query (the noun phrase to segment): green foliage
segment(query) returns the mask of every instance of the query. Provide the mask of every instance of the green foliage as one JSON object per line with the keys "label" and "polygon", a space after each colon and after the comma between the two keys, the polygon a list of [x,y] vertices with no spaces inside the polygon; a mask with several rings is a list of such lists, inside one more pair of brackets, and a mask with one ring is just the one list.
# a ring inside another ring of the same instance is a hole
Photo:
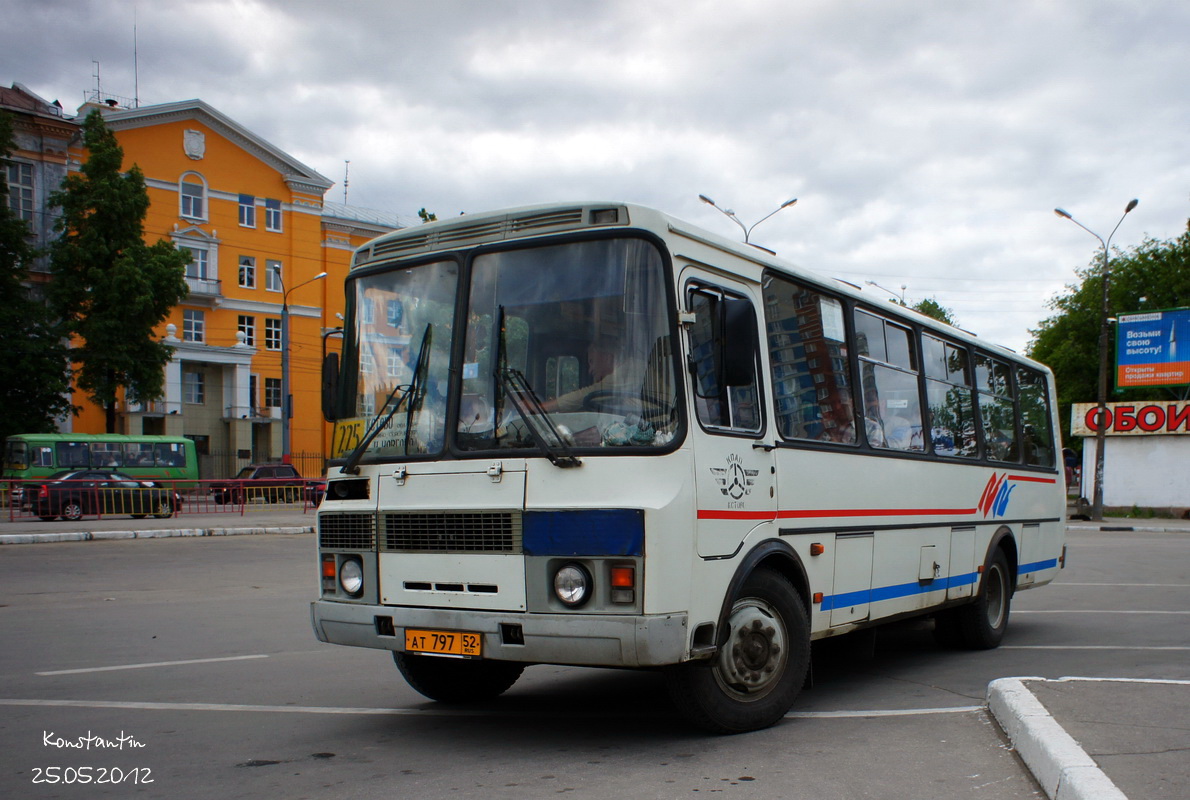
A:
{"label": "green foliage", "polygon": [[418,215],[424,224],[438,220],[436,214],[429,212],[424,207],[418,210]]}
{"label": "green foliage", "polygon": [[[1102,250],[1098,250],[1089,267],[1078,272],[1081,282],[1049,303],[1055,314],[1042,322],[1038,329],[1031,331],[1033,338],[1028,350],[1029,356],[1048,365],[1055,373],[1063,432],[1069,438],[1070,404],[1080,402],[1093,402],[1097,399],[1099,359],[1098,348],[1102,300]],[[1112,255],[1108,307],[1110,316],[1143,310],[1156,310],[1190,306],[1190,228],[1175,240],[1163,241],[1148,238],[1127,253],[1115,249]],[[1110,400],[1152,400],[1157,393],[1169,395],[1170,389],[1143,388],[1117,392]],[[1114,363],[1114,328],[1109,343],[1109,363]]]}
{"label": "green foliage", "polygon": [[[7,170],[0,164],[0,299],[0,354],[0,410],[0,446],[10,435],[28,432],[50,432],[56,430],[55,419],[74,410],[69,400],[70,375],[67,354],[60,328],[54,322],[44,302],[34,296],[25,284],[28,278],[28,267],[37,254],[30,244],[27,223],[13,213],[8,204]],[[13,151],[12,120],[10,115],[0,111],[0,163]]]}
{"label": "green foliage", "polygon": [[957,325],[953,314],[953,310],[942,306],[933,298],[924,299],[912,306],[913,309],[932,318],[953,326]]}
{"label": "green foliage", "polygon": [[70,353],[78,368],[77,385],[107,411],[107,430],[114,433],[116,400],[122,387],[130,400],[148,401],[160,397],[164,388],[164,368],[171,358],[172,348],[153,338],[154,330],[189,292],[183,275],[190,256],[163,239],[149,247],[143,240],[143,222],[149,203],[143,175],[136,165],[121,174],[123,152],[98,111],[91,111],[82,127],[88,158],[78,174],[71,175],[49,201],[63,210],[57,226],[61,234],[52,247],[50,301],[70,332],[81,339]]}

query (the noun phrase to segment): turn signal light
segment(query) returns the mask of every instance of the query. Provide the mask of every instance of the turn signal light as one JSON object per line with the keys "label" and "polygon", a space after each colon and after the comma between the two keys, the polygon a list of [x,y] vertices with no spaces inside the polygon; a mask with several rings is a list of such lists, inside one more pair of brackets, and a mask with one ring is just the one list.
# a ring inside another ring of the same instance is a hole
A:
{"label": "turn signal light", "polygon": [[615,588],[634,588],[634,567],[630,566],[614,566],[610,568],[610,578],[611,586]]}
{"label": "turn signal light", "polygon": [[336,567],[334,555],[325,555],[321,561],[322,577],[333,579],[336,577]]}

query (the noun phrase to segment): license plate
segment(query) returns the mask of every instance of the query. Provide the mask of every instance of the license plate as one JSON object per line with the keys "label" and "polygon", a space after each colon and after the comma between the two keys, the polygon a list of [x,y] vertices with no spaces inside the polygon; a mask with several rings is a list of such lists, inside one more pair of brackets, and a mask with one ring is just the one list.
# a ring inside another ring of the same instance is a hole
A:
{"label": "license plate", "polygon": [[482,636],[477,633],[466,632],[405,629],[405,649],[409,652],[460,656],[477,658],[482,656]]}

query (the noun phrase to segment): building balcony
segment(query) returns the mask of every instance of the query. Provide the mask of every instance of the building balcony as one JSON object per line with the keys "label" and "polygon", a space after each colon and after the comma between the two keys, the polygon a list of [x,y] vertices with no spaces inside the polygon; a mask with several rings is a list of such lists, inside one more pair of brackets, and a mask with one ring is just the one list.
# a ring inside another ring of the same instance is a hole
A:
{"label": "building balcony", "polygon": [[186,276],[185,279],[190,291],[188,299],[193,302],[207,300],[213,305],[219,304],[222,300],[221,280],[201,277]]}

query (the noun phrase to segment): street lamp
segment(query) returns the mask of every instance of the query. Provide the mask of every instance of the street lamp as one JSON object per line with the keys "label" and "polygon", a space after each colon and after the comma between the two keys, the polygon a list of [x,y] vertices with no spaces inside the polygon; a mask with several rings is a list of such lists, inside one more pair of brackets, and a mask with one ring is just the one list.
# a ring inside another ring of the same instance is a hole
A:
{"label": "street lamp", "polygon": [[906,306],[905,297],[905,293],[907,289],[907,285],[903,284],[901,286],[901,292],[898,298],[897,293],[873,281],[867,280],[865,283],[880,289],[888,293],[899,300],[901,306]]}
{"label": "street lamp", "polygon": [[1099,358],[1096,436],[1096,453],[1091,520],[1103,520],[1103,491],[1108,373],[1108,343],[1110,332],[1109,313],[1110,241],[1124,219],[1138,204],[1139,200],[1133,199],[1127,205],[1122,216],[1106,240],[1072,217],[1070,213],[1060,208],[1054,208],[1054,214],[1069,220],[1098,239],[1103,248],[1102,283],[1102,297],[1098,351]]}
{"label": "street lamp", "polygon": [[291,460],[291,433],[292,403],[290,384],[290,349],[288,297],[291,292],[317,280],[324,279],[329,274],[325,271],[287,290],[282,279],[281,270],[277,266],[275,274],[283,292],[283,301],[281,315],[281,358],[282,384],[281,388],[282,400],[282,461],[288,464]]}
{"label": "street lamp", "polygon": [[718,210],[741,227],[744,233],[744,239],[745,243],[749,243],[749,237],[752,230],[757,226],[783,209],[793,206],[798,202],[797,197],[789,200],[782,204],[776,209],[749,227],[745,227],[744,223],[740,221],[733,210],[720,208],[711,198],[701,194],[697,197],[703,202],[710,205]]}

